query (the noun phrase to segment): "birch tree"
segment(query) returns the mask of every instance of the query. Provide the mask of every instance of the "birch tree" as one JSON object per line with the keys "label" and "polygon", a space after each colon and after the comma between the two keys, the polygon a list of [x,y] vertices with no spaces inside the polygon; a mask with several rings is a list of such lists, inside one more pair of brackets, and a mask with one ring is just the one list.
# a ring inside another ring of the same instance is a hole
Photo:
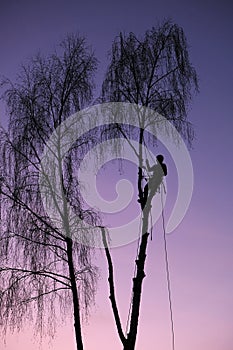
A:
{"label": "birch tree", "polygon": [[[77,348],[79,350],[84,349],[81,327],[82,318],[87,314],[96,290],[97,270],[92,263],[92,249],[87,245],[81,244],[73,237],[73,233],[81,234],[82,227],[77,224],[71,229],[67,211],[68,201],[77,217],[94,222],[97,217],[89,210],[84,210],[79,191],[79,184],[75,174],[80,159],[89,141],[87,137],[76,142],[66,156],[62,157],[59,152],[62,146],[62,137],[57,132],[56,161],[60,168],[58,181],[61,187],[62,196],[58,209],[57,225],[44,210],[39,185],[40,166],[44,147],[50,136],[66,118],[89,104],[92,99],[93,89],[93,75],[96,69],[97,62],[92,51],[87,45],[85,39],[76,35],[68,35],[52,55],[45,57],[39,54],[32,58],[27,64],[22,66],[15,83],[5,79],[1,80],[4,91],[3,98],[7,106],[9,121],[8,133],[2,133],[1,157],[1,226],[0,249],[0,323],[5,331],[19,329],[25,326],[25,322],[33,320],[37,331],[54,333],[57,318],[63,319],[72,309]],[[56,206],[56,197],[50,204]]]}
{"label": "birch tree", "polygon": [[[138,181],[137,185],[138,199],[142,214],[141,233],[138,254],[136,258],[136,273],[132,280],[132,307],[130,315],[129,329],[126,335],[124,333],[116,300],[113,271],[113,265],[104,230],[103,228],[103,240],[105,247],[109,270],[109,277],[110,299],[117,329],[124,350],[135,350],[140,310],[143,281],[145,277],[145,266],[149,232],[149,214],[153,198],[157,191],[161,181],[157,183],[157,188],[145,193],[143,182],[143,168],[150,172],[150,167],[143,152],[143,145],[147,147],[149,143],[154,141],[145,135],[150,126],[155,134],[158,127],[158,121],[146,113],[144,107],[148,107],[163,116],[174,125],[176,129],[190,145],[192,141],[193,133],[191,125],[187,118],[187,109],[193,93],[198,90],[198,84],[196,72],[190,61],[186,39],[182,28],[168,20],[161,25],[146,32],[142,39],[133,33],[125,34],[121,33],[114,39],[110,53],[110,63],[103,82],[101,100],[103,102],[127,102],[137,106],[135,110],[138,120],[138,128],[131,128],[123,124],[113,123],[108,129],[112,137],[120,137],[125,139],[132,148],[130,140],[132,137],[137,140],[138,148],[133,151],[137,155],[138,169]],[[125,120],[130,124],[130,116],[125,116]]]}

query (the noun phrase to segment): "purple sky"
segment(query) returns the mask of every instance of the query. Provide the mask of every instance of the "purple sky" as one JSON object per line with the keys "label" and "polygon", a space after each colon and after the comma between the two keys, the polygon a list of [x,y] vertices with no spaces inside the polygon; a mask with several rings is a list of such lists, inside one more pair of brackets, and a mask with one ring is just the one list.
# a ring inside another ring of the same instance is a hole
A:
{"label": "purple sky", "polygon": [[[145,0],[141,2],[131,1],[100,1],[98,7],[94,1],[28,0],[0,0],[0,36],[1,60],[0,73],[13,79],[18,70],[19,64],[39,50],[45,53],[50,52],[67,32],[78,32],[87,37],[88,43],[93,47],[100,62],[97,78],[97,86],[101,81],[106,65],[106,54],[114,37],[121,30],[141,34],[166,17],[170,17],[178,24],[183,27],[189,43],[191,59],[198,73],[200,81],[200,93],[194,100],[190,114],[196,133],[196,140],[191,154],[195,177],[193,198],[186,217],[173,234],[167,237],[170,260],[177,350],[231,350],[233,346],[233,278],[232,185],[231,179],[233,170],[231,153],[233,144],[232,131],[233,127],[232,114],[233,73],[232,24],[233,6],[229,0],[217,1],[171,1]],[[161,222],[157,223],[153,241],[149,243],[148,259],[146,269],[140,326],[137,346],[138,350],[170,350],[170,330],[167,295],[165,280],[164,255],[162,240]],[[105,257],[97,252],[97,264],[102,268],[102,276],[99,282],[99,289],[89,322],[84,329],[85,350],[107,349],[116,350],[121,348],[112,319],[106,282]],[[129,263],[135,259],[135,243],[125,247],[115,249],[113,254],[116,267],[117,294],[123,321],[126,321],[133,265]],[[33,336],[29,325],[23,333],[16,336],[9,336],[6,346],[0,341],[0,349],[13,350],[20,348],[36,350],[40,347],[29,341]],[[74,344],[72,325],[67,319],[67,325],[58,331],[57,337],[50,343],[50,349],[63,350],[74,350]],[[4,124],[4,109],[0,105],[0,117]],[[49,349],[48,343],[44,342],[43,349]],[[176,173],[169,173],[170,177],[176,177]]]}

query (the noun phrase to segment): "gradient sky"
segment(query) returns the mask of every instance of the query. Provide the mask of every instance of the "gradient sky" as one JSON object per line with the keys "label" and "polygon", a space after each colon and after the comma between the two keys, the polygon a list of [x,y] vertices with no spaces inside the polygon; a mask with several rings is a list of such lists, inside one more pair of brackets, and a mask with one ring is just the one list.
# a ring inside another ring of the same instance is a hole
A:
{"label": "gradient sky", "polygon": [[[97,88],[100,83],[106,66],[106,52],[110,49],[112,40],[120,30],[140,34],[165,18],[171,17],[178,25],[183,27],[189,43],[191,59],[198,73],[200,82],[200,93],[194,100],[189,116],[194,125],[196,137],[191,154],[195,177],[193,198],[186,217],[172,235],[168,236],[168,245],[170,262],[177,350],[233,350],[233,239],[232,224],[233,216],[232,195],[232,158],[233,140],[232,135],[233,125],[232,112],[233,82],[233,50],[232,43],[233,27],[232,23],[233,6],[230,0],[214,1],[199,1],[145,0],[141,2],[124,0],[114,1],[99,1],[97,6],[95,1],[53,0],[19,0],[0,0],[0,41],[1,57],[0,73],[14,80],[20,64],[39,50],[46,54],[69,32],[78,32],[86,37],[88,42],[93,48],[100,62],[97,77]],[[170,329],[165,274],[161,222],[157,222],[153,240],[149,245],[140,321],[137,350],[171,350]],[[85,350],[107,349],[116,350],[121,349],[113,321],[108,296],[107,278],[104,255],[97,252],[96,262],[101,268],[101,277],[95,305],[88,323],[84,328],[84,336]],[[123,321],[126,322],[133,266],[129,263],[135,259],[135,243],[114,250],[113,255],[116,266],[116,274],[117,294]],[[59,328],[56,338],[49,343],[44,341],[43,349],[74,350],[74,344],[72,323],[67,320],[66,326]],[[24,332],[16,336],[8,336],[6,346],[0,340],[0,349],[9,350],[22,349],[39,349],[39,345],[32,342],[33,334],[29,324]],[[5,117],[3,105],[0,105],[0,115],[3,125]],[[170,179],[176,176],[174,169],[169,174]]]}

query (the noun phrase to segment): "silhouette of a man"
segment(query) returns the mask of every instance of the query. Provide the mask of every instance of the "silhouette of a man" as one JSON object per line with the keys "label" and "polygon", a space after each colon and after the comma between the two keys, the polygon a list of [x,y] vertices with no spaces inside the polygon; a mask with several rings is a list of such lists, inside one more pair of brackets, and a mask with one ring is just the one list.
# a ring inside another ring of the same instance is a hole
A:
{"label": "silhouette of a man", "polygon": [[160,185],[162,182],[164,176],[167,176],[167,167],[165,163],[163,163],[164,158],[162,154],[156,156],[157,161],[158,162],[151,167],[149,164],[148,160],[146,159],[147,170],[152,173],[152,174],[147,181],[148,181],[144,188],[143,201],[145,204],[149,195],[150,199],[152,199],[155,194],[158,190]]}

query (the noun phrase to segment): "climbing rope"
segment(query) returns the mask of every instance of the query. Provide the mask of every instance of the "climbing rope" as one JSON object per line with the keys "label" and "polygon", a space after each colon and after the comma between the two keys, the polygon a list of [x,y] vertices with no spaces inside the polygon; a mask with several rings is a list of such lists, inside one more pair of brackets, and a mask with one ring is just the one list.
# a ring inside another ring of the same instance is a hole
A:
{"label": "climbing rope", "polygon": [[166,233],[165,226],[164,209],[163,190],[165,191],[164,185],[162,182],[160,189],[161,195],[162,215],[163,234],[164,244],[165,255],[166,273],[167,282],[168,294],[169,303],[170,315],[171,328],[172,340],[172,350],[175,350],[175,339],[174,320],[173,316],[172,299],[171,287],[170,274],[169,268],[168,253],[167,246]]}
{"label": "climbing rope", "polygon": [[149,214],[150,218],[150,228],[151,242],[152,240],[153,236],[152,238],[153,232],[153,225],[152,212],[152,208],[151,206]]}

